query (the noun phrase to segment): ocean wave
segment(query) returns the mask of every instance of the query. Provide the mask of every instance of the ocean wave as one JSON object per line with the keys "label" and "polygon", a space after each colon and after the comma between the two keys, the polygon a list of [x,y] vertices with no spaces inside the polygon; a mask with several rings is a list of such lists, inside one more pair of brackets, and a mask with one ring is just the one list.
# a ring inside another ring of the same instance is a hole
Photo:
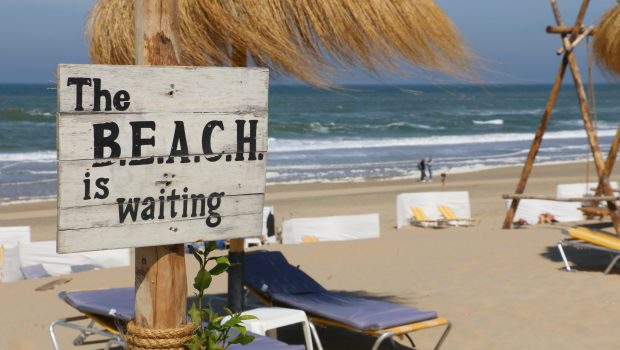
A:
{"label": "ocean wave", "polygon": [[380,125],[376,126],[370,125],[364,125],[365,127],[370,128],[374,127],[377,128],[381,128],[402,129],[412,129],[435,130],[443,130],[446,128],[442,126],[433,126],[425,124],[414,123],[404,122],[393,122],[385,125],[386,126]]}
{"label": "ocean wave", "polygon": [[26,181],[8,182],[0,183],[0,186],[10,186],[29,185],[37,184],[54,182],[57,180],[55,179],[42,179],[44,180]]}
{"label": "ocean wave", "polygon": [[28,170],[24,171],[28,174],[37,175],[47,175],[56,174],[57,172],[56,170],[42,171]]}
{"label": "ocean wave", "polygon": [[57,196],[55,195],[51,195],[47,196],[34,196],[30,197],[26,196],[20,196],[16,198],[8,197],[0,197],[0,206],[4,206],[18,204],[31,203],[49,201],[56,200]]}
{"label": "ocean wave", "polygon": [[8,109],[0,109],[0,118],[2,122],[12,121],[13,122],[55,122],[55,114],[51,112],[38,109],[6,108]]}
{"label": "ocean wave", "polygon": [[327,125],[323,125],[319,122],[313,122],[311,123],[310,124],[310,130],[314,132],[325,134],[330,133],[331,128],[335,127],[335,123],[328,123]]}
{"label": "ocean wave", "polygon": [[0,161],[30,161],[47,162],[56,161],[56,151],[38,151],[36,152],[12,153],[0,153]]}
{"label": "ocean wave", "polygon": [[541,115],[544,110],[539,108],[533,109],[488,109],[480,110],[482,109],[459,110],[455,111],[454,110],[441,112],[444,114],[447,114],[459,116],[488,116],[511,115]]}
{"label": "ocean wave", "polygon": [[[527,141],[531,141],[534,135],[533,133],[491,133],[489,134],[477,134],[445,136],[436,136],[405,138],[382,138],[332,139],[328,140],[310,139],[301,140],[295,139],[289,139],[269,138],[269,151],[274,153],[283,152],[340,149],[351,149],[374,148],[408,146],[429,146],[473,144],[504,142]],[[586,136],[584,130],[570,130],[568,131],[560,131],[548,132],[544,135],[546,140],[555,139],[584,139]],[[614,136],[617,130],[599,130],[598,137]]]}
{"label": "ocean wave", "polygon": [[482,125],[502,125],[504,124],[504,120],[502,119],[493,119],[491,120],[486,120],[482,121],[478,120],[472,120],[473,124]]}

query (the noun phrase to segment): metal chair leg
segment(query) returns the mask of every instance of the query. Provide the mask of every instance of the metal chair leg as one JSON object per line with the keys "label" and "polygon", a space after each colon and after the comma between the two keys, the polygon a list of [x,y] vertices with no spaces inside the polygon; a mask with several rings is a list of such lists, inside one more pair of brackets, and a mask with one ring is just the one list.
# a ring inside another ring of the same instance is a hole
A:
{"label": "metal chair leg", "polygon": [[571,272],[572,271],[567,260],[565,253],[563,249],[563,244],[562,246],[563,240],[562,240],[558,242],[557,246],[562,258],[567,271]]}
{"label": "metal chair leg", "polygon": [[416,346],[413,340],[409,335],[410,334],[404,334],[405,336],[409,341],[412,347],[412,349],[416,349]]}
{"label": "metal chair leg", "polygon": [[50,324],[49,329],[50,336],[52,341],[54,350],[60,350],[58,342],[54,331],[54,327],[59,323],[63,321],[61,320],[55,320]]}
{"label": "metal chair leg", "polygon": [[308,324],[310,331],[315,342],[318,350],[323,350],[321,341],[320,341],[315,325],[310,321],[309,320]]}
{"label": "metal chair leg", "polygon": [[447,337],[449,332],[450,332],[452,325],[452,324],[449,320],[446,327],[446,328],[438,342],[435,347],[434,350],[439,350],[443,343]]}
{"label": "metal chair leg", "polygon": [[[409,342],[411,345],[411,349],[414,350],[416,349],[416,346],[414,342],[411,337],[407,334],[405,333],[398,336],[406,337]],[[395,349],[399,349],[403,346],[397,343],[394,337],[390,338],[390,345]]]}
{"label": "metal chair leg", "polygon": [[81,339],[83,342],[83,339],[90,335],[96,334],[116,341],[122,344],[122,340],[121,336],[113,334],[104,330],[92,328],[93,322],[87,327],[72,323],[76,321],[88,319],[88,317],[84,316],[78,316],[63,319],[59,319],[52,322],[49,327],[50,336],[53,344],[54,350],[61,350],[54,330],[56,326],[60,326],[72,329],[77,329],[80,333],[74,342],[74,345],[79,345],[77,340]]}
{"label": "metal chair leg", "polygon": [[620,258],[620,253],[618,256],[617,254],[608,266],[604,272],[604,274],[609,274],[609,273],[611,270],[616,264]]}
{"label": "metal chair leg", "polygon": [[385,340],[392,337],[394,334],[390,332],[387,332],[378,337],[373,346],[371,350],[378,350],[381,343]]}

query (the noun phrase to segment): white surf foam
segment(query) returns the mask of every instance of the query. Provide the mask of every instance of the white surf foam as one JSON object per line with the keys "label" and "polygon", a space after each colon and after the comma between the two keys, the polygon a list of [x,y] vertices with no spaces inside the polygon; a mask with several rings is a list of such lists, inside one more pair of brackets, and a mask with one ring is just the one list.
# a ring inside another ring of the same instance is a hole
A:
{"label": "white surf foam", "polygon": [[[531,141],[535,133],[490,133],[488,134],[456,135],[452,136],[437,136],[406,138],[365,139],[336,139],[322,140],[312,139],[300,140],[269,138],[269,152],[290,152],[315,150],[348,149],[378,148],[404,146],[427,146],[450,145],[491,143],[523,141]],[[546,140],[553,139],[584,139],[586,135],[584,130],[571,130],[567,131],[546,132],[545,137]],[[599,130],[598,137],[614,136],[617,130]]]}
{"label": "white surf foam", "polygon": [[56,151],[38,151],[36,152],[12,153],[0,153],[0,161],[36,161],[47,162],[56,160]]}
{"label": "white surf foam", "polygon": [[502,125],[504,124],[504,120],[502,119],[494,119],[490,120],[472,120],[473,124],[480,125]]}

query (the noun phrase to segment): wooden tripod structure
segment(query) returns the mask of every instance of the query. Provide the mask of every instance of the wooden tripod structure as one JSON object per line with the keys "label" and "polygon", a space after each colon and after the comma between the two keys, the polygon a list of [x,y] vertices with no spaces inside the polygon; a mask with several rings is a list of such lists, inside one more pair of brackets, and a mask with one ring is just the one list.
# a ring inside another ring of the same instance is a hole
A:
{"label": "wooden tripod structure", "polygon": [[[610,197],[614,194],[609,182],[609,177],[613,168],[618,151],[620,140],[620,126],[614,139],[606,161],[604,161],[596,133],[592,123],[589,106],[580,70],[575,56],[573,52],[574,47],[589,35],[593,35],[595,31],[594,27],[586,28],[582,26],[583,22],[590,0],[583,0],[574,25],[572,27],[564,25],[556,0],[550,0],[551,5],[556,22],[556,26],[547,27],[547,33],[562,35],[562,48],[557,52],[563,56],[560,67],[553,84],[549,98],[522,171],[520,179],[515,192],[516,196],[512,197],[511,205],[507,212],[503,225],[504,230],[512,227],[513,220],[520,201],[520,197],[524,192],[527,181],[531,173],[534,161],[540,147],[542,139],[552,114],[567,67],[571,71],[579,103],[585,130],[599,180],[596,195]],[[620,235],[620,216],[615,200],[606,200],[609,212],[616,234]]]}

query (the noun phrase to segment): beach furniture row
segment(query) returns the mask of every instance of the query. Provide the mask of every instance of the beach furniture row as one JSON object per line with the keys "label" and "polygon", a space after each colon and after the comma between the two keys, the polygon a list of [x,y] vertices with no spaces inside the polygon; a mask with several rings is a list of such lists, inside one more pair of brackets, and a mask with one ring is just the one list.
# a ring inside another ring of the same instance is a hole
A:
{"label": "beach furniture row", "polygon": [[398,194],[396,201],[396,213],[397,229],[411,225],[428,228],[438,228],[452,226],[472,226],[478,223],[479,220],[471,217],[469,193],[466,191],[451,191],[447,192],[419,192]]}
{"label": "beach furniture row", "polygon": [[[335,327],[376,337],[371,350],[377,350],[383,342],[388,341],[397,336],[402,336],[409,341],[412,348],[416,347],[411,334],[417,331],[443,326],[444,330],[435,344],[434,349],[439,349],[448,335],[451,328],[451,322],[440,316],[434,311],[425,311],[395,303],[327,290],[298,267],[290,264],[281,252],[273,251],[253,251],[246,254],[244,266],[244,285],[266,305],[287,308],[278,310],[279,317],[292,318],[289,323],[305,323],[304,318],[309,321],[309,330],[305,335],[306,345],[291,345],[257,334],[254,342],[242,348],[235,344],[228,349],[269,350],[277,350],[312,349],[315,344],[318,350],[322,350],[322,345],[314,325]],[[105,337],[108,341],[108,346],[125,345],[124,333],[128,322],[133,318],[134,296],[134,288],[117,288],[113,289],[67,292],[60,292],[59,297],[83,315],[52,321],[49,330],[55,350],[59,350],[56,332],[56,327],[64,327],[78,330],[79,334],[73,343],[83,343],[86,337],[95,334]],[[88,319],[92,321],[85,326],[82,321]],[[256,310],[260,314],[268,314],[268,311]],[[292,309],[288,314],[286,309]]]}

